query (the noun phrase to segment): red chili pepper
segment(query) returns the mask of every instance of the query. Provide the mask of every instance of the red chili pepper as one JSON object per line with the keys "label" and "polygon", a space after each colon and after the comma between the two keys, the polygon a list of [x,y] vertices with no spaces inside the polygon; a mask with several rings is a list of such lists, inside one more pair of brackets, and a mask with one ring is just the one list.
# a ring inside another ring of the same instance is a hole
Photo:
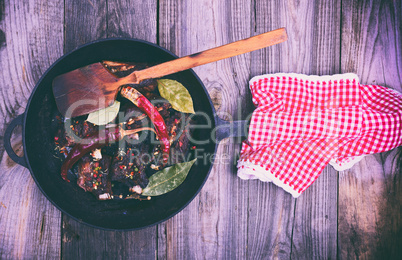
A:
{"label": "red chili pepper", "polygon": [[69,153],[63,164],[61,168],[61,175],[64,180],[68,182],[67,175],[69,169],[81,158],[86,154],[92,151],[92,150],[100,148],[108,144],[113,141],[117,141],[121,139],[122,133],[118,127],[113,131],[109,131],[109,129],[104,129],[99,131],[84,139],[86,141],[75,145]]}
{"label": "red chili pepper", "polygon": [[168,160],[170,149],[170,145],[168,132],[164,121],[162,117],[155,106],[153,106],[151,102],[138,91],[136,89],[126,86],[121,89],[121,95],[128,99],[144,112],[145,112],[154,124],[157,136],[160,141],[163,154],[163,164],[166,164]]}

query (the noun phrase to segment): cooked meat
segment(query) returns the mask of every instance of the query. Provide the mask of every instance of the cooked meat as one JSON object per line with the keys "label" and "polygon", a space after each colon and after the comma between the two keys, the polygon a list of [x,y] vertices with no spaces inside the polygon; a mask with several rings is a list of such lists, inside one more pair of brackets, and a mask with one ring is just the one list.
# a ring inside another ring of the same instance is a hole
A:
{"label": "cooked meat", "polygon": [[[108,155],[103,155],[99,161],[94,161],[94,158],[90,155],[86,155],[81,160],[78,165],[78,178],[77,183],[80,187],[86,191],[92,192],[98,199],[110,199],[112,192],[110,173],[110,168],[111,159]],[[108,194],[110,195],[103,195]]]}
{"label": "cooked meat", "polygon": [[84,138],[98,131],[98,126],[95,125],[85,120],[87,119],[82,117],[78,119],[73,119],[70,127],[75,136],[71,136],[70,138],[74,138],[76,136],[80,138]]}
{"label": "cooked meat", "polygon": [[172,145],[170,158],[171,158],[170,162],[172,165],[175,164],[184,162],[189,160],[188,156],[190,148],[189,135],[189,128],[190,124],[187,124],[177,140]]}
{"label": "cooked meat", "polygon": [[[171,148],[169,158],[169,162],[167,166],[182,162],[187,161],[187,157],[189,148],[189,128],[190,124],[188,115],[179,112],[173,109],[169,103],[165,100],[159,97],[157,104],[155,106],[162,110],[158,111],[164,119],[170,138]],[[156,145],[153,150],[153,152],[155,159],[152,165],[153,170],[159,170],[162,164],[162,160],[160,146]]]}
{"label": "cooked meat", "polygon": [[[121,142],[113,158],[112,165],[112,181],[115,181],[126,184],[130,188],[138,185],[143,188],[149,183],[145,173],[146,167],[150,162],[149,156],[151,149],[150,141],[154,134],[149,131],[144,131],[127,137],[125,142]],[[149,118],[140,110],[131,104],[126,104],[120,109],[123,111],[124,115],[126,129],[136,129],[142,127],[151,126]]]}
{"label": "cooked meat", "polygon": [[[140,195],[142,189],[148,185],[148,177],[162,168],[163,162],[160,142],[152,131],[143,131],[125,137],[124,141],[110,144],[91,154],[86,154],[71,170],[78,176],[77,183],[84,190],[92,193],[100,200],[115,198],[124,198],[129,195],[141,200],[145,198]],[[188,114],[181,113],[175,110],[168,101],[159,96],[156,80],[152,79],[142,82],[134,87],[153,103],[165,121],[171,145],[168,166],[181,162],[188,161],[190,124]],[[71,119],[71,126],[65,129],[64,119],[58,115],[53,120],[56,126],[55,133],[56,157],[64,159],[68,152],[79,140],[99,131],[99,127],[87,121],[85,116]],[[145,113],[126,99],[117,99],[121,102],[120,110],[125,118],[118,116],[113,123],[126,130],[148,127],[154,128],[152,122]],[[145,64],[111,62],[105,61],[104,66],[112,73],[119,77],[126,76],[135,70],[140,70],[146,68]]]}
{"label": "cooked meat", "polygon": [[120,182],[125,184],[130,188],[138,185],[142,188],[146,188],[148,181],[145,171],[146,167],[150,162],[149,154],[150,146],[148,142],[143,142],[139,144],[124,143],[123,147],[119,147],[119,151],[113,159],[112,166],[112,181]]}
{"label": "cooked meat", "polygon": [[125,127],[127,130],[134,129],[142,127],[151,127],[151,123],[149,119],[145,113],[141,111],[138,107],[132,105],[134,104],[131,103],[126,103],[122,105],[121,110],[124,114],[124,121]]}
{"label": "cooked meat", "polygon": [[61,146],[72,146],[82,138],[84,138],[97,131],[99,127],[85,120],[85,117],[74,118],[74,120],[71,120],[69,129],[66,129],[67,125],[62,122],[60,117],[57,118],[59,126],[57,131],[55,135],[55,141]]}

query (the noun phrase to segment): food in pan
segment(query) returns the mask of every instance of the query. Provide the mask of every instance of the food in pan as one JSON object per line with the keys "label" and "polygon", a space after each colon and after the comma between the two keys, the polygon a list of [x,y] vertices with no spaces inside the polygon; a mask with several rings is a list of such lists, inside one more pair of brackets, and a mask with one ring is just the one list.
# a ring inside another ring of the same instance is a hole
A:
{"label": "food in pan", "polygon": [[[66,181],[74,180],[83,190],[93,193],[99,200],[135,198],[141,200],[166,193],[180,185],[184,180],[195,160],[191,160],[191,150],[196,147],[190,145],[191,115],[194,111],[191,97],[186,89],[177,81],[166,79],[160,80],[147,80],[139,85],[126,85],[121,87],[117,100],[113,106],[84,116],[68,119],[58,115],[53,119],[57,124],[57,129],[54,135],[55,155],[62,160],[61,177]],[[121,63],[115,62],[103,62],[104,66],[119,78],[134,71],[144,68],[144,64]]]}

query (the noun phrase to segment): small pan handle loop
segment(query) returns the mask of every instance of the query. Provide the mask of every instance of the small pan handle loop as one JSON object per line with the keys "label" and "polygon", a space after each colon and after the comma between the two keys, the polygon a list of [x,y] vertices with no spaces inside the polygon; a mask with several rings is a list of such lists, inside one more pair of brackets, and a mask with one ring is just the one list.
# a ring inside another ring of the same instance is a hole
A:
{"label": "small pan handle loop", "polygon": [[[11,136],[13,131],[16,126],[21,125],[22,127],[24,115],[23,113],[12,120],[10,124],[8,126],[5,132],[4,137],[4,146],[6,151],[11,159],[22,166],[26,167],[27,169],[27,164],[25,156],[21,157],[16,154],[12,148],[11,141]],[[25,150],[24,153],[25,155]]]}

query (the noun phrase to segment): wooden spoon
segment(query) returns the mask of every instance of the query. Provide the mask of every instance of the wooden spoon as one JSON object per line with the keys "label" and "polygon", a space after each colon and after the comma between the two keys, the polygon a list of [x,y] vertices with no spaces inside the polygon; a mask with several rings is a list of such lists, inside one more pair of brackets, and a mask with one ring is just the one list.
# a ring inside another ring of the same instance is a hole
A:
{"label": "wooden spoon", "polygon": [[126,84],[137,84],[146,79],[157,78],[192,68],[201,65],[242,54],[280,43],[287,40],[287,36],[285,28],[281,28],[276,30],[268,32],[242,40],[180,58],[141,70],[132,72],[131,74],[125,77],[119,78],[110,73],[100,62],[89,65],[58,76],[53,81],[53,90],[57,106],[60,112],[67,117],[73,117],[86,114],[106,107],[112,104],[116,97],[119,87]]}

